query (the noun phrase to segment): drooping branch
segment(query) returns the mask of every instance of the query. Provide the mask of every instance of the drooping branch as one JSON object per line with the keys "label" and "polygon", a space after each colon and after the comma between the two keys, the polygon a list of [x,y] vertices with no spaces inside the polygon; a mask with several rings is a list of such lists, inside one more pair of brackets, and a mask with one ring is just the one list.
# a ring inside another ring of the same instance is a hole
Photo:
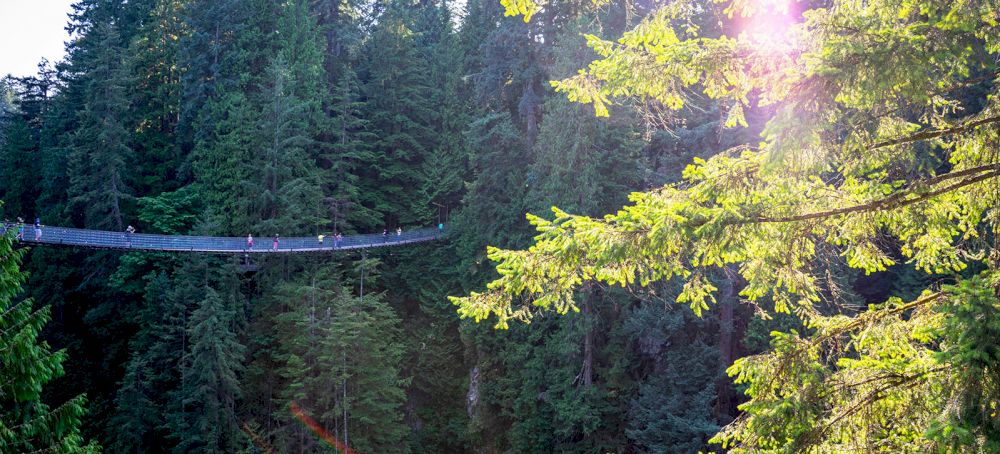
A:
{"label": "drooping branch", "polygon": [[[931,186],[945,181],[968,176],[972,176],[953,184],[923,193],[918,193],[915,189],[896,193],[885,198],[862,204],[830,210],[791,216],[779,217],[761,217],[731,222],[736,225],[751,224],[796,222],[823,218],[859,212],[872,212],[899,208],[913,204],[992,178],[1000,176],[1000,163],[994,163],[942,175],[925,180],[912,185],[916,188]],[[911,198],[905,198],[912,193],[917,195]]]}
{"label": "drooping branch", "polygon": [[863,395],[852,405],[835,416],[828,422],[822,424],[811,431],[800,436],[796,441],[801,443],[800,447],[804,447],[814,445],[831,431],[840,421],[857,413],[873,403],[886,398],[885,392],[895,388],[912,388],[931,375],[948,370],[948,366],[939,366],[911,375],[898,375],[887,380],[881,385]]}
{"label": "drooping branch", "polygon": [[868,150],[874,150],[891,146],[904,144],[931,139],[953,134],[964,132],[986,124],[1000,122],[1000,116],[994,116],[968,122],[949,128],[922,131],[911,135],[881,142],[875,144]]}

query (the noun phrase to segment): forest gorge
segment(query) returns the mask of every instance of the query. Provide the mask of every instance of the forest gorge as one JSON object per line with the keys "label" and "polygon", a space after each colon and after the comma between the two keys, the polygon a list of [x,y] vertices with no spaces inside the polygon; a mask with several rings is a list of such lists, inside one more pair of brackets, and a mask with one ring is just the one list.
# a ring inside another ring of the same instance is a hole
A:
{"label": "forest gorge", "polygon": [[4,218],[41,218],[42,224],[145,233],[270,237],[368,233],[447,224],[445,239],[402,247],[305,255],[234,256],[23,246],[9,234],[0,239],[0,452],[14,452],[393,453],[1000,452],[1000,210],[999,4],[992,0],[538,0],[81,0],[73,6],[66,60],[40,63],[37,77],[6,77],[0,85],[0,209]]}

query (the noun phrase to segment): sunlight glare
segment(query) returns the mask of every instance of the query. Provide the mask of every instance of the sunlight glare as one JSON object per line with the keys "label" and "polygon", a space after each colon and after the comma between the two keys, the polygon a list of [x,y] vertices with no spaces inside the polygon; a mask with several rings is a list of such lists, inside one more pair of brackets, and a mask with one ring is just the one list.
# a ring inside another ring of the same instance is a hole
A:
{"label": "sunlight glare", "polygon": [[792,29],[795,22],[795,12],[792,7],[793,0],[754,0],[754,15],[747,19],[741,33],[742,37],[759,51],[770,54],[785,54],[791,51],[795,46],[795,40],[793,36]]}

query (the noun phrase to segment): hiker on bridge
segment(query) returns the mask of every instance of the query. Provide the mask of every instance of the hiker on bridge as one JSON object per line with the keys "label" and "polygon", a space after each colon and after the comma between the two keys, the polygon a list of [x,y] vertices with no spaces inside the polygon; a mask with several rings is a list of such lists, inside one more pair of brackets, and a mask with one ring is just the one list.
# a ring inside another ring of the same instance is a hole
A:
{"label": "hiker on bridge", "polygon": [[322,248],[325,235],[321,233],[317,236],[319,247]]}
{"label": "hiker on bridge", "polygon": [[273,240],[273,245],[272,250],[276,250],[278,249],[279,235],[277,234],[275,234]]}
{"label": "hiker on bridge", "polygon": [[401,227],[397,227],[396,232],[397,237],[400,237],[402,233],[402,231]]}
{"label": "hiker on bridge", "polygon": [[24,233],[25,227],[23,218],[19,217],[17,218],[18,224],[18,232],[15,238],[19,241],[23,241],[24,239]]}
{"label": "hiker on bridge", "polygon": [[388,232],[386,228],[384,228],[383,231],[383,242],[387,242],[388,238]]}
{"label": "hiker on bridge", "polygon": [[335,234],[334,241],[334,249],[340,248],[339,247],[340,243],[342,240],[342,234],[338,232],[338,233]]}
{"label": "hiker on bridge", "polygon": [[135,229],[132,225],[128,225],[125,231],[125,235],[127,246],[127,247],[131,248],[132,246],[132,234],[134,234],[136,230]]}
{"label": "hiker on bridge", "polygon": [[40,222],[40,218],[36,217],[34,228],[35,239],[34,239],[36,242],[40,240],[42,236],[42,227]]}
{"label": "hiker on bridge", "polygon": [[253,235],[248,233],[246,240],[247,245],[247,249],[248,249],[252,250],[254,246],[254,241],[252,236]]}

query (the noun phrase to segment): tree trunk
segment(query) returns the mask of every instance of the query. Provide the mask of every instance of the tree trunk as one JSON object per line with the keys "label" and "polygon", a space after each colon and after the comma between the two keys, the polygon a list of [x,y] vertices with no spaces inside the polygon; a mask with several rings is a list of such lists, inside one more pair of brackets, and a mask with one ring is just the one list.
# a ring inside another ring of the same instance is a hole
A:
{"label": "tree trunk", "polygon": [[719,341],[718,346],[720,354],[720,375],[716,382],[717,399],[716,404],[716,415],[725,418],[733,418],[736,413],[736,397],[732,389],[731,380],[724,372],[734,361],[735,344],[734,339],[734,312],[738,291],[737,287],[741,285],[737,275],[727,268],[728,277],[722,286],[719,301],[720,308],[719,323]]}
{"label": "tree trunk", "polygon": [[593,385],[594,340],[594,326],[592,302],[592,289],[587,289],[583,294],[583,319],[586,326],[586,331],[584,336],[582,378],[582,382],[585,387],[589,387]]}

